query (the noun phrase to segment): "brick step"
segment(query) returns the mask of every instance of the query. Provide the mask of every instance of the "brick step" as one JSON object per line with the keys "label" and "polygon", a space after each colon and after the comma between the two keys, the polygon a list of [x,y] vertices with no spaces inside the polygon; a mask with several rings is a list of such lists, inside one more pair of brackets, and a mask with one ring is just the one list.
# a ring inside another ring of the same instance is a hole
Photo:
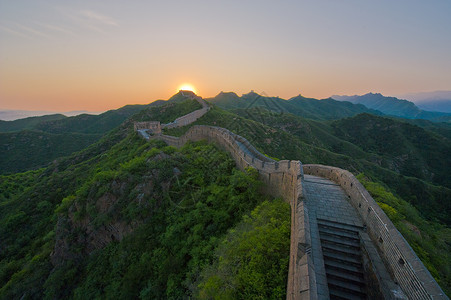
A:
{"label": "brick step", "polygon": [[336,235],[340,237],[351,239],[359,240],[359,237],[358,232],[354,231],[342,230],[338,228],[328,226],[324,225],[318,224],[318,227],[320,235],[323,233],[331,234]]}
{"label": "brick step", "polygon": [[356,285],[346,282],[333,278],[327,278],[329,288],[329,292],[334,291],[340,291],[348,293],[348,294],[360,297],[366,297],[366,293],[365,288],[358,285]]}
{"label": "brick step", "polygon": [[348,255],[336,252],[329,251],[328,249],[323,249],[323,252],[324,260],[331,260],[345,264],[350,264],[357,267],[362,267],[362,264],[361,259],[356,258]]}
{"label": "brick step", "polygon": [[327,251],[337,253],[349,256],[361,261],[361,252],[358,250],[357,250],[350,248],[339,247],[339,245],[327,245],[323,243],[322,246],[323,253],[325,251]]}
{"label": "brick step", "polygon": [[334,226],[340,228],[349,230],[354,231],[358,231],[363,230],[363,226],[359,226],[357,225],[344,223],[330,220],[319,218],[317,218],[318,225],[319,224],[321,224],[330,226]]}
{"label": "brick step", "polygon": [[363,276],[363,271],[361,267],[357,266],[344,264],[340,262],[332,260],[326,260],[328,261],[324,261],[324,262],[326,269],[331,269],[335,270],[344,274],[349,274],[359,276]]}
{"label": "brick step", "polygon": [[343,237],[339,235],[320,231],[320,241],[324,240],[335,243],[360,248],[360,240],[358,239],[354,239]]}
{"label": "brick step", "polygon": [[352,245],[345,244],[327,240],[323,239],[319,239],[321,240],[321,245],[325,246],[323,247],[331,248],[343,251],[344,252],[348,252],[357,254],[358,252],[359,254],[361,253],[360,248],[360,246]]}
{"label": "brick step", "polygon": [[362,300],[367,298],[365,297],[359,296],[354,294],[339,290],[331,289],[329,289],[330,299],[333,300]]}
{"label": "brick step", "polygon": [[365,284],[364,277],[362,273],[355,274],[345,273],[342,272],[338,270],[332,268],[328,268],[326,265],[326,271],[328,279],[329,277],[337,279],[340,279],[341,281],[345,281],[350,283],[362,286],[366,285]]}

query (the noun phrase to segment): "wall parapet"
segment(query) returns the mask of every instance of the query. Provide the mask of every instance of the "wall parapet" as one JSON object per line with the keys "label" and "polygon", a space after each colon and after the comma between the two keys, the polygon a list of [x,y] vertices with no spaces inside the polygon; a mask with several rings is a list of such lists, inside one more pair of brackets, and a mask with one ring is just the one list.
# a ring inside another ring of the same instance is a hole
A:
{"label": "wall parapet", "polygon": [[404,238],[395,227],[391,221],[368,192],[353,174],[348,171],[335,167],[319,165],[303,165],[305,174],[314,175],[330,179],[340,185],[345,191],[349,197],[349,201],[359,214],[366,225],[368,234],[373,242],[376,246],[385,264],[409,299],[448,299],[448,298]]}

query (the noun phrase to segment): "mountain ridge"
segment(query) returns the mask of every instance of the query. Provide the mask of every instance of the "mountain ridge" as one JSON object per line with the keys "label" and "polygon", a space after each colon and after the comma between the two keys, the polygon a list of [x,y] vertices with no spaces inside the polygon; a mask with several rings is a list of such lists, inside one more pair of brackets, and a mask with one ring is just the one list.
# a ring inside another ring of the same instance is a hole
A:
{"label": "mountain ridge", "polygon": [[345,96],[333,95],[332,98],[341,101],[347,101],[356,104],[362,104],[369,108],[378,110],[387,115],[391,115],[411,119],[425,119],[437,122],[451,122],[451,114],[444,112],[435,112],[422,110],[414,103],[410,101],[393,97],[388,97],[378,93],[368,93],[363,95]]}

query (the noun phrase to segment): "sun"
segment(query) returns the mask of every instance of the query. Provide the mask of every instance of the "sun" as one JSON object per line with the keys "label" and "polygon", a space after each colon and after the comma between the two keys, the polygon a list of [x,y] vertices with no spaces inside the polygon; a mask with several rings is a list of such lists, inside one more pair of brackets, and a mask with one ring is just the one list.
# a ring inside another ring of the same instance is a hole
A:
{"label": "sun", "polygon": [[191,91],[195,93],[196,93],[196,90],[193,85],[186,83],[184,84],[183,84],[179,86],[179,90],[182,90]]}

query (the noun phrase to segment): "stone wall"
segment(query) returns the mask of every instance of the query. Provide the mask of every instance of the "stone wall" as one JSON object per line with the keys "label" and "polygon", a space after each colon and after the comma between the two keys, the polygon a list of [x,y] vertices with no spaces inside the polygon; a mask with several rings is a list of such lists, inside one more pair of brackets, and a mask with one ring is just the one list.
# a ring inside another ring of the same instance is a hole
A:
{"label": "stone wall", "polygon": [[398,231],[390,220],[358,180],[348,171],[338,168],[328,166],[316,165],[303,165],[305,174],[314,175],[330,179],[340,185],[345,191],[349,197],[350,202],[360,215],[367,227],[367,232],[377,249],[385,264],[405,294],[411,299],[449,299],[444,293],[425,267],[407,242]]}
{"label": "stone wall", "polygon": [[290,255],[289,272],[287,286],[287,299],[316,299],[316,282],[311,253],[311,246],[307,212],[301,200],[302,194],[302,179],[303,175],[301,162],[287,160],[275,161],[258,152],[246,139],[223,128],[211,126],[198,125],[191,127],[181,138],[164,135],[151,137],[164,140],[170,146],[181,147],[188,141],[208,140],[231,154],[238,167],[242,170],[248,167],[253,167],[258,171],[260,179],[265,183],[264,192],[276,197],[281,197],[291,205],[291,232]]}
{"label": "stone wall", "polygon": [[177,127],[181,127],[192,123],[209,111],[209,107],[208,105],[202,98],[199,97],[195,98],[202,106],[202,108],[198,110],[192,112],[176,119],[176,120],[170,123],[162,125],[163,128],[168,128],[168,129]]}

